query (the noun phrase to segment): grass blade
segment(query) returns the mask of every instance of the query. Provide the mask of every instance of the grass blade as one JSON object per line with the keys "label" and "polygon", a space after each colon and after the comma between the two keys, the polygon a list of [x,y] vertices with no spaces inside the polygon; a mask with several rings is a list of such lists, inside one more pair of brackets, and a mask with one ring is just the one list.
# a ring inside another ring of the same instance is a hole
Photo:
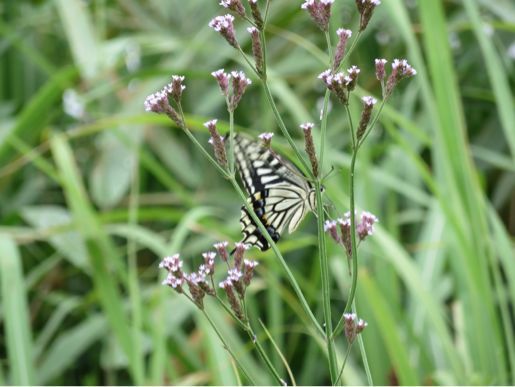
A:
{"label": "grass blade", "polygon": [[9,362],[10,382],[15,385],[32,385],[36,384],[33,362],[32,343],[32,337],[29,318],[29,313],[25,288],[25,284],[19,251],[13,240],[5,234],[0,234],[0,251],[2,251],[2,257],[0,260],[0,272],[2,303],[5,328],[5,332],[7,343],[7,353]]}

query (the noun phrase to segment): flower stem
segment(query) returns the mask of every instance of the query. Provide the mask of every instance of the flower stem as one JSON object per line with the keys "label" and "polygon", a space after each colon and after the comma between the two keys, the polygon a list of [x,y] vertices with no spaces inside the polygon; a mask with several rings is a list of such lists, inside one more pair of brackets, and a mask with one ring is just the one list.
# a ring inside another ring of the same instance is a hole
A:
{"label": "flower stem", "polygon": [[339,382],[343,373],[347,360],[351,351],[352,345],[352,343],[349,343],[345,355],[339,374],[335,383],[336,386]]}
{"label": "flower stem", "polygon": [[234,144],[234,113],[235,112],[230,109],[229,110],[229,172],[231,176],[234,176],[235,172],[235,165]]}
{"label": "flower stem", "polygon": [[329,273],[329,267],[326,247],[324,225],[324,215],[320,181],[317,179],[315,182],[315,190],[317,209],[318,240],[320,259],[322,290],[323,306],[325,325],[325,334],[331,380],[333,385],[335,384],[337,373],[337,366],[335,348],[332,333],[333,330],[332,325],[330,294],[331,279]]}
{"label": "flower stem", "polygon": [[244,366],[239,362],[238,358],[232,351],[221,334],[213,320],[211,319],[205,310],[202,310],[202,312],[214,330],[217,335],[219,339],[222,343],[224,347],[233,359],[245,376],[253,385],[257,385],[255,381],[251,378],[249,374],[246,370]]}
{"label": "flower stem", "polygon": [[273,376],[280,386],[284,384],[283,378],[282,379],[269,358],[264,349],[258,340],[256,335],[250,325],[248,318],[247,319],[246,332],[251,340],[262,359]]}

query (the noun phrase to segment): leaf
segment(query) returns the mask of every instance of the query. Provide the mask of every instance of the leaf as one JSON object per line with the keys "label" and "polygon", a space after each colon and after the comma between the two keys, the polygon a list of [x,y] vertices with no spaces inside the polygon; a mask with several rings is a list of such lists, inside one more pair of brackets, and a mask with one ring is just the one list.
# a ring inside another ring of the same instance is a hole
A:
{"label": "leaf", "polygon": [[[83,270],[89,270],[89,264],[87,258],[87,253],[84,240],[80,234],[76,231],[70,230],[71,231],[64,230],[64,231],[51,234],[47,239],[50,244],[71,263]],[[24,207],[21,211],[22,218],[33,227],[39,231],[46,231],[51,228],[61,226],[69,226],[72,222],[72,218],[68,210],[62,207],[49,205],[47,206],[34,206]]]}

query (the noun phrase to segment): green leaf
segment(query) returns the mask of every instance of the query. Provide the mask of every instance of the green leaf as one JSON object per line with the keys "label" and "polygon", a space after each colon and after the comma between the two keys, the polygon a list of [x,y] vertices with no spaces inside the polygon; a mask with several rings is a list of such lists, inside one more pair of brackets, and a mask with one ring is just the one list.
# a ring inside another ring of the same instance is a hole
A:
{"label": "green leaf", "polygon": [[0,261],[0,273],[1,287],[2,309],[4,321],[7,353],[8,358],[11,383],[15,385],[29,385],[40,384],[36,382],[33,361],[32,334],[30,325],[28,305],[26,293],[20,254],[16,245],[12,239],[8,236],[0,233],[0,250],[2,254]]}

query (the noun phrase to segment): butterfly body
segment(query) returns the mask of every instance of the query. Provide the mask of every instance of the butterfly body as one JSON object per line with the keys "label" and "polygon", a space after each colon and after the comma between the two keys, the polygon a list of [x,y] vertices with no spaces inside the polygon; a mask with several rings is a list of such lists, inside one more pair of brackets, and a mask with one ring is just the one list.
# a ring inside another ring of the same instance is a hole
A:
{"label": "butterfly body", "polygon": [[[235,135],[235,148],[236,164],[242,181],[249,196],[247,200],[273,240],[277,242],[286,228],[290,234],[297,228],[307,212],[315,210],[315,194],[313,186],[308,182],[303,174],[290,162],[282,158],[270,149],[241,135]],[[242,243],[253,245],[264,251],[269,249],[270,245],[253,220],[244,205],[241,211],[240,223],[242,228],[243,238]]]}

